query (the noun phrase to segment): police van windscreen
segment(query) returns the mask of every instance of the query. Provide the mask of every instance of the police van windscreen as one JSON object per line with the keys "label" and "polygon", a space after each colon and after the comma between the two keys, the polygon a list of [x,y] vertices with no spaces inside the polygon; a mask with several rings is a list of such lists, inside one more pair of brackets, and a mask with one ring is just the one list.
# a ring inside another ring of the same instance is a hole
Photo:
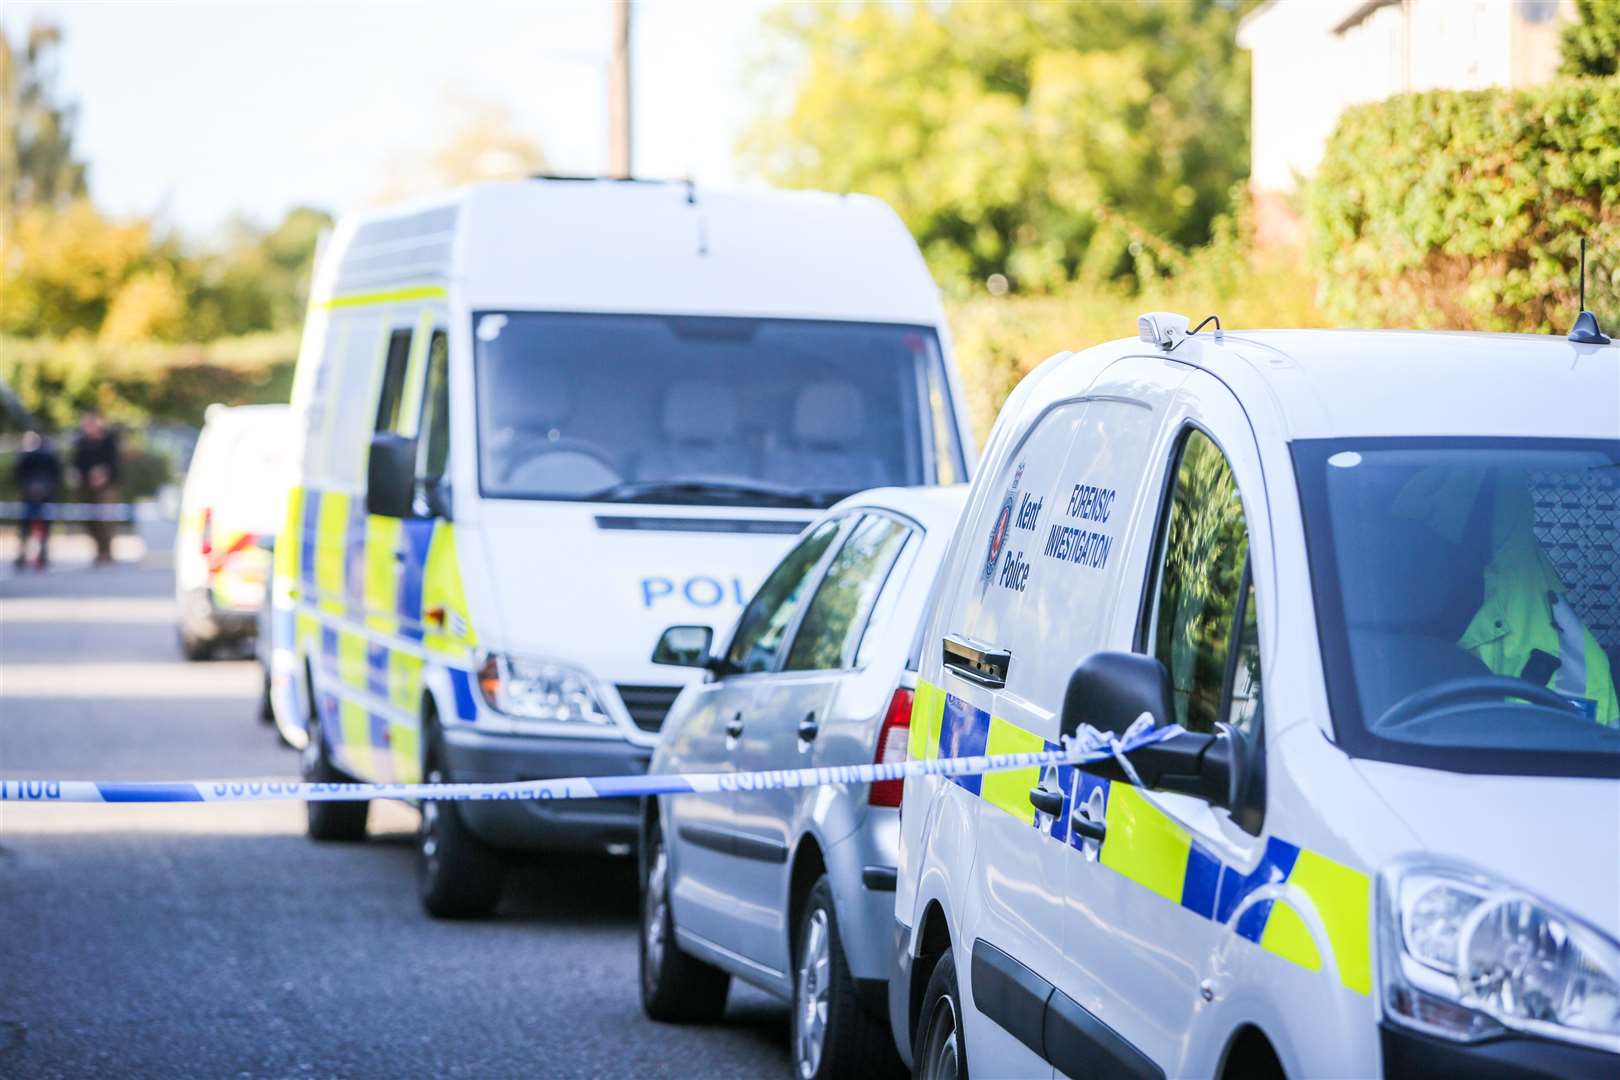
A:
{"label": "police van windscreen", "polygon": [[1426,439],[1310,440],[1294,443],[1330,704],[1338,740],[1350,754],[1458,771],[1511,774],[1620,775],[1620,709],[1615,676],[1620,670],[1620,440]]}
{"label": "police van windscreen", "polygon": [[612,314],[480,312],[474,315],[480,490],[494,498],[693,504],[825,506],[854,491],[882,485],[923,485],[962,479],[965,472],[937,336],[931,328],[823,321]]}

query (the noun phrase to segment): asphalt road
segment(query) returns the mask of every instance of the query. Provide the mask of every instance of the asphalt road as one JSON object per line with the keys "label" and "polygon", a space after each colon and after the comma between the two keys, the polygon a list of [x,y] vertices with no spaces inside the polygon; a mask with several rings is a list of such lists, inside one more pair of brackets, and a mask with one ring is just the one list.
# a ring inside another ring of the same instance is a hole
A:
{"label": "asphalt road", "polygon": [[[302,804],[203,806],[30,806],[0,803],[0,1077],[651,1076],[789,1076],[787,1009],[761,993],[736,985],[722,1025],[684,1028],[653,1024],[641,1012],[636,987],[634,876],[629,860],[546,859],[522,866],[494,919],[467,923],[433,922],[421,913],[413,892],[415,811],[397,803],[373,806],[370,839],[362,845],[320,846],[304,838]],[[0,578],[0,775],[7,778],[164,779],[296,775],[297,756],[255,719],[258,669],[248,660],[184,664],[174,644],[167,569],[152,562],[103,570],[78,569]]]}

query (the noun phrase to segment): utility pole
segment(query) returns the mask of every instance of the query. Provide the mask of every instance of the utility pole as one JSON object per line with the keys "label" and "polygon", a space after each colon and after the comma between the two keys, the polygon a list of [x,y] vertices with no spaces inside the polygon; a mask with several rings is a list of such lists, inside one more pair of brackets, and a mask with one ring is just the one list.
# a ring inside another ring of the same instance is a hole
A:
{"label": "utility pole", "polygon": [[613,15],[611,52],[608,73],[610,159],[609,172],[615,178],[629,178],[631,174],[632,121],[631,112],[631,59],[630,54],[631,0],[610,0]]}

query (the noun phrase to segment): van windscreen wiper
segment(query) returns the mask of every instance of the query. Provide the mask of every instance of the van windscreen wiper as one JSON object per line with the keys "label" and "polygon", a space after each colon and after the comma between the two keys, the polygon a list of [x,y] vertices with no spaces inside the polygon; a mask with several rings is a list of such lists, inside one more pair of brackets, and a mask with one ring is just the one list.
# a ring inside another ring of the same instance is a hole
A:
{"label": "van windscreen wiper", "polygon": [[582,497],[585,501],[618,502],[652,502],[703,503],[707,502],[748,503],[802,507],[827,507],[844,494],[805,489],[755,480],[716,479],[697,477],[675,477],[659,480],[618,482]]}

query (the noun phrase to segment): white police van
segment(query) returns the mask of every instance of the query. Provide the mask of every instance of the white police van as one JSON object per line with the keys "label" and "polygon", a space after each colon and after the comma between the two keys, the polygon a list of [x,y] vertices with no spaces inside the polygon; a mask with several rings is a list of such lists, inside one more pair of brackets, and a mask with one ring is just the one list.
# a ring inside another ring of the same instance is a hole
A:
{"label": "white police van", "polygon": [[[320,259],[291,402],[303,447],[277,559],[279,723],[303,752],[306,777],[376,781],[509,781],[644,771],[667,708],[689,676],[648,661],[661,629],[672,623],[727,625],[796,534],[824,508],[853,491],[879,485],[928,485],[965,478],[969,452],[965,411],[948,356],[939,297],[913,242],[889,207],[871,198],[810,193],[709,193],[688,184],[540,179],[468,188],[441,198],[343,220]],[[638,824],[633,800],[426,804],[421,837],[421,897],[431,913],[487,912],[499,898],[502,848],[628,851]],[[365,804],[311,803],[309,830],[318,839],[357,839],[365,834]]]}
{"label": "white police van", "polygon": [[1164,742],[1097,765],[906,783],[897,894],[899,968],[889,987],[895,1041],[922,1076],[1172,1075],[1616,1075],[1620,1058],[1620,741],[1613,673],[1620,669],[1620,346],[1530,336],[1350,332],[1186,333],[1186,319],[1153,314],[1135,339],[1053,357],[1021,383],[999,417],[942,572],[941,597],[926,629],[911,729],[913,758],[1051,749],[1083,722],[1119,735],[1143,714],[1181,728]]}

